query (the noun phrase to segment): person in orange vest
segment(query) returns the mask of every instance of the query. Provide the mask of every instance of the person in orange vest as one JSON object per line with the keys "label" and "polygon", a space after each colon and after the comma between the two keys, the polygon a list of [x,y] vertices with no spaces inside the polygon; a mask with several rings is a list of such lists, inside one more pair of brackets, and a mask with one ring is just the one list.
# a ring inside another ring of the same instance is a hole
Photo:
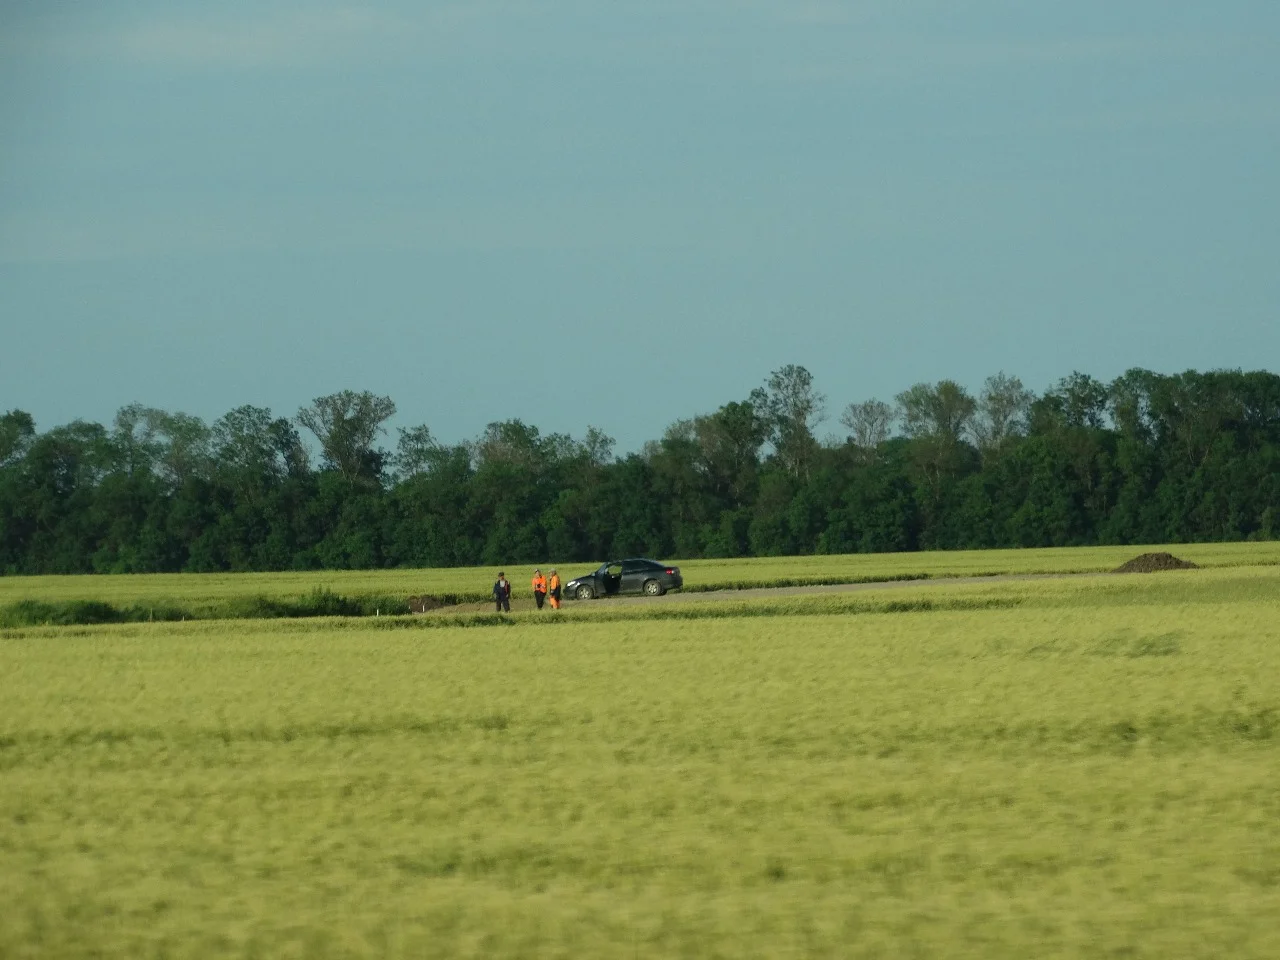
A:
{"label": "person in orange vest", "polygon": [[547,581],[539,569],[535,569],[532,581],[532,587],[537,609],[542,610],[547,593]]}
{"label": "person in orange vest", "polygon": [[550,601],[553,609],[560,609],[561,603],[561,581],[556,570],[553,567],[550,572],[549,589],[550,587]]}

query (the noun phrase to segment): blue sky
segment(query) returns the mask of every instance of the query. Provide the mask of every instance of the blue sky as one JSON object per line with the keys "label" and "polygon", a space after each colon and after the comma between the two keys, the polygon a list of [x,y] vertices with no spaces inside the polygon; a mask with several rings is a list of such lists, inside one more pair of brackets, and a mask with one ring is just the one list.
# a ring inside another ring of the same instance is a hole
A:
{"label": "blue sky", "polygon": [[1280,3],[1159,0],[854,0],[644,0],[450,3],[102,2],[2,4],[0,20],[0,408],[26,408],[44,429],[79,416],[104,421],[132,400],[212,418],[244,402],[291,414],[312,397],[344,388],[376,390],[397,400],[399,425],[425,424],[451,442],[511,416],[574,435],[595,423],[633,450],[674,420],[741,398],[783,363],[805,364],[830,398],[830,430],[845,403],[892,395],[917,381],[951,377],[974,387],[1000,369],[1039,389],[1076,368],[1108,378],[1130,368],[1280,367]]}

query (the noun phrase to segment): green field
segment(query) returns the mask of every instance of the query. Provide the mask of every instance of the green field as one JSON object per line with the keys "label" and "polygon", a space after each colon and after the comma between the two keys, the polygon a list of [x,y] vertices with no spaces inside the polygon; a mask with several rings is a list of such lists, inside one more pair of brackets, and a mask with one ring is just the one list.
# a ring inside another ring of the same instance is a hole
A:
{"label": "green field", "polygon": [[[0,633],[0,957],[1278,957],[1280,946],[1280,566],[1239,567],[1143,576],[912,586],[850,594],[576,607],[569,616],[519,614],[12,629]],[[951,572],[993,572],[1013,558],[1055,563],[1030,553],[906,557]],[[1262,546],[1174,549],[1198,562],[1275,563]],[[1080,552],[1103,570],[1139,551]]]}
{"label": "green field", "polygon": [[[241,615],[234,603],[250,598],[301,598],[316,590],[328,590],[345,597],[373,598],[368,606],[375,609],[378,598],[402,600],[409,595],[427,594],[474,602],[488,600],[497,569],[487,567],[415,570],[331,571],[294,573],[173,574],[45,577],[0,577],[0,609],[27,599],[48,602],[95,600],[122,605],[166,605],[182,608],[189,617]],[[800,584],[831,584],[901,579],[962,577],[989,574],[1106,572],[1146,550],[1166,550],[1203,566],[1280,565],[1280,540],[1271,542],[1137,547],[1133,546],[983,551],[963,551],[678,561],[690,591]],[[528,595],[532,565],[505,567],[518,593]],[[593,563],[558,563],[565,581],[599,566]],[[543,571],[556,564],[541,563]]]}

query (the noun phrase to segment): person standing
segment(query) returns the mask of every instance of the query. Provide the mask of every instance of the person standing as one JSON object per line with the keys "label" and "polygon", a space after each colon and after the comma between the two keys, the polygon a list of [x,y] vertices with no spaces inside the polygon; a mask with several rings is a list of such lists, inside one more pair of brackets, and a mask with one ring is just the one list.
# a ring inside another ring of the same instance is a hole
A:
{"label": "person standing", "polygon": [[510,612],[510,600],[511,586],[509,582],[505,577],[505,572],[499,572],[498,579],[495,583],[493,589],[493,594],[496,605],[496,612]]}
{"label": "person standing", "polygon": [[549,583],[551,607],[554,609],[560,609],[561,603],[561,582],[556,569],[552,568],[550,572],[550,578]]}
{"label": "person standing", "polygon": [[535,569],[532,581],[532,585],[536,606],[538,610],[542,610],[547,593],[547,581],[539,569]]}

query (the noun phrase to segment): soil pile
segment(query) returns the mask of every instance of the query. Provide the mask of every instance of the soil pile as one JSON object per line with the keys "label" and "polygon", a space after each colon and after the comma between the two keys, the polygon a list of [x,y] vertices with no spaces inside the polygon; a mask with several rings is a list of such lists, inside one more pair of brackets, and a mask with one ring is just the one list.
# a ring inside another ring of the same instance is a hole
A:
{"label": "soil pile", "polygon": [[1197,565],[1191,562],[1180,559],[1166,552],[1144,553],[1115,569],[1114,573],[1145,573],[1175,570],[1198,569]]}
{"label": "soil pile", "polygon": [[411,612],[418,613],[423,613],[443,607],[445,604],[437,597],[426,595],[420,596],[412,596],[408,597],[408,602]]}

